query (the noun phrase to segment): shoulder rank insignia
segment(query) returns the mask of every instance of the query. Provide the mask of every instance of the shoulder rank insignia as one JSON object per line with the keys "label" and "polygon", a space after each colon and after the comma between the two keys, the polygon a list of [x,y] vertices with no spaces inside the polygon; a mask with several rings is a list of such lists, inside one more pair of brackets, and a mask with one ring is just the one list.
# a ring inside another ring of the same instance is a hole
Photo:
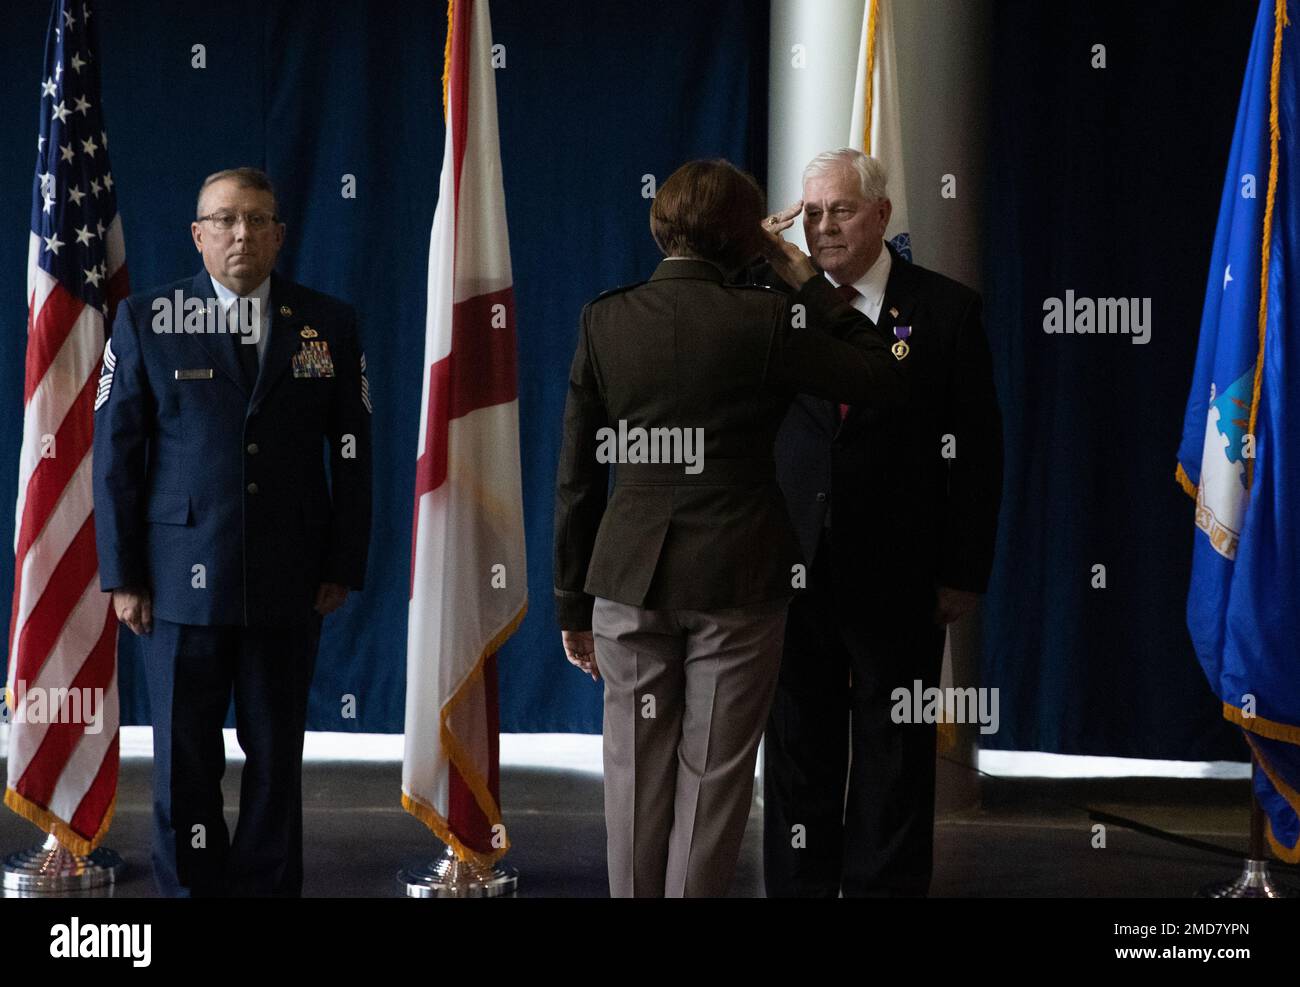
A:
{"label": "shoulder rank insignia", "polygon": [[98,383],[96,397],[92,411],[98,411],[103,404],[107,401],[110,395],[114,377],[116,358],[112,350],[111,336],[105,344],[101,373]]}

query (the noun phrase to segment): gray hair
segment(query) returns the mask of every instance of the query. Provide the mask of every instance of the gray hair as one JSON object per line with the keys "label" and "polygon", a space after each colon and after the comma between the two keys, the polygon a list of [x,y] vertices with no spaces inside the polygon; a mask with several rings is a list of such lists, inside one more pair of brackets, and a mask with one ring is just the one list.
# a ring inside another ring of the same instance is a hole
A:
{"label": "gray hair", "polygon": [[[200,211],[203,192],[211,185],[220,181],[234,180],[239,188],[251,188],[269,193],[275,203],[276,197],[272,183],[265,171],[251,167],[238,167],[219,171],[207,176],[201,185],[196,203],[196,215]],[[278,213],[278,201],[275,207]]]}
{"label": "gray hair", "polygon": [[847,165],[857,174],[863,199],[872,200],[887,198],[887,173],[882,161],[853,148],[845,147],[820,153],[809,162],[801,176],[804,183],[810,178],[824,175],[837,167]]}

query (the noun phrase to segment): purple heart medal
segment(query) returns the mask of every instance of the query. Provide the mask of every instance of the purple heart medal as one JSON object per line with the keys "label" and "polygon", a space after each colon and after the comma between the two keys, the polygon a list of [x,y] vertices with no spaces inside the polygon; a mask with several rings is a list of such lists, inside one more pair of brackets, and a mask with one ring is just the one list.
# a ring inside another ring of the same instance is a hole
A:
{"label": "purple heart medal", "polygon": [[911,334],[911,326],[895,326],[893,330],[897,340],[890,349],[897,360],[902,360],[907,356],[910,350],[906,340]]}

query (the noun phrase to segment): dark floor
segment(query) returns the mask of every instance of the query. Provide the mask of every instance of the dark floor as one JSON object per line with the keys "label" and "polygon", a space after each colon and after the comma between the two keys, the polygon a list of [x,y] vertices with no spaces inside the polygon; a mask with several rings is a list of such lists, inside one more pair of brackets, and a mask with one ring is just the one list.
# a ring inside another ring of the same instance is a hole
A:
{"label": "dark floor", "polygon": [[[1240,851],[1245,849],[1248,789],[1246,781],[1143,779],[982,781],[983,808],[942,815],[937,824],[934,895],[969,897],[1186,897],[1206,883],[1235,877],[1240,859],[1175,844],[1112,824],[1105,826],[1105,848],[1097,848],[1088,809],[1103,811]],[[400,896],[397,870],[431,860],[442,848],[398,803],[401,769],[399,763],[314,763],[304,765],[305,896]],[[502,797],[513,848],[505,861],[519,872],[520,896],[589,897],[607,894],[600,778],[566,772],[506,767],[502,774]],[[150,761],[135,759],[123,763],[116,814],[107,844],[124,856],[129,867],[116,892],[130,897],[156,894],[148,868]],[[761,896],[761,811],[754,811],[747,830],[733,896]],[[6,854],[40,841],[40,833],[19,817],[7,811],[0,812],[0,853]],[[226,776],[228,819],[234,826],[240,764],[231,763]]]}

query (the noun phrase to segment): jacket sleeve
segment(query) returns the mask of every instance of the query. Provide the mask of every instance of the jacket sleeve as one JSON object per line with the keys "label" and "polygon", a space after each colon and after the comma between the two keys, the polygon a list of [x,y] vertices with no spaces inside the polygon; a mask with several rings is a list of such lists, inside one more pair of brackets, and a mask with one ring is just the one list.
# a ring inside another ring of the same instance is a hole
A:
{"label": "jacket sleeve", "polygon": [[584,587],[596,537],[607,502],[609,465],[597,461],[597,431],[609,423],[591,355],[588,325],[590,305],[582,312],[577,346],[570,371],[562,441],[555,491],[554,572],[557,621],[563,630],[586,630],[591,628],[594,599],[584,591]]}
{"label": "jacket sleeve", "polygon": [[959,323],[955,357],[951,364],[952,379],[947,381],[944,432],[953,436],[955,446],[953,458],[949,461],[949,486],[938,581],[942,586],[981,593],[986,590],[993,559],[1002,486],[1003,454],[1001,422],[988,343],[982,324],[980,299],[976,294],[967,307]]}
{"label": "jacket sleeve", "polygon": [[371,406],[365,360],[358,336],[355,311],[348,308],[346,329],[338,338],[337,381],[328,423],[328,437],[330,449],[331,495],[330,544],[321,580],[341,584],[355,590],[363,589],[371,525],[372,481]]}
{"label": "jacket sleeve", "polygon": [[95,532],[101,590],[108,591],[124,587],[141,588],[148,586],[145,513],[148,445],[152,434],[156,405],[144,368],[138,329],[130,299],[119,305],[111,336],[106,342],[95,403],[92,472]]}
{"label": "jacket sleeve", "polygon": [[766,370],[768,380],[789,386],[794,391],[843,402],[883,409],[900,408],[906,400],[906,382],[898,363],[868,317],[838,297],[826,279],[816,275],[790,296],[788,306],[780,313],[774,330]]}

